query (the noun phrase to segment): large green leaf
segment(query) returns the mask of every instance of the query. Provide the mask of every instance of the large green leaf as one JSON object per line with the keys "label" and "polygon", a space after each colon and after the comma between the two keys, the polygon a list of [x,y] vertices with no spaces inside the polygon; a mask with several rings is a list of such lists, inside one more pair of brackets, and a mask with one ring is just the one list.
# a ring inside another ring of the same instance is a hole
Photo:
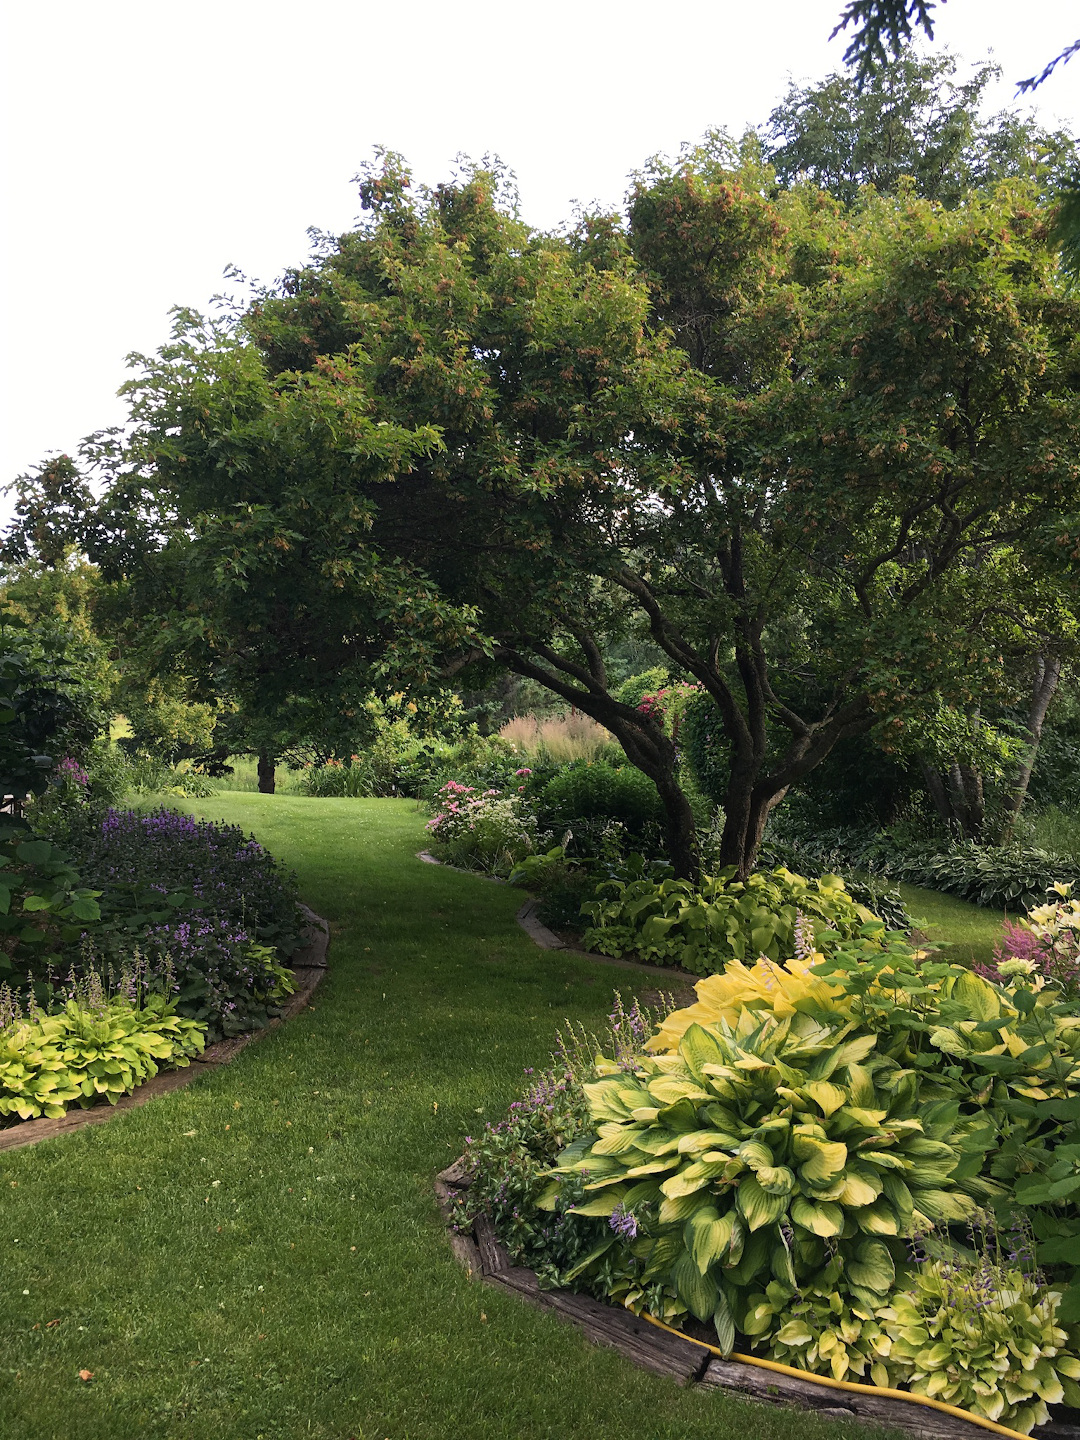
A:
{"label": "large green leaf", "polygon": [[780,1219],[786,1212],[788,1203],[786,1195],[766,1193],[755,1176],[751,1174],[743,1177],[738,1186],[736,1196],[738,1207],[751,1232],[759,1230],[764,1226]]}
{"label": "large green leaf", "polygon": [[706,1083],[706,1074],[701,1066],[723,1066],[729,1058],[715,1035],[711,1035],[700,1025],[691,1025],[678,1046],[678,1050],[699,1085]]}
{"label": "large green leaf", "polygon": [[686,1223],[684,1230],[684,1242],[702,1274],[714,1263],[726,1258],[735,1224],[735,1217],[731,1210],[721,1215],[714,1205],[700,1208]]}
{"label": "large green leaf", "polygon": [[828,1238],[840,1235],[844,1227],[843,1211],[839,1205],[829,1202],[821,1202],[815,1203],[799,1195],[791,1202],[791,1220],[819,1237]]}
{"label": "large green leaf", "polygon": [[803,1162],[799,1169],[800,1176],[811,1184],[823,1185],[832,1182],[844,1168],[848,1153],[847,1146],[841,1142],[822,1141],[807,1135],[795,1135],[793,1142],[794,1155]]}
{"label": "large green leaf", "polygon": [[856,1252],[856,1258],[848,1263],[846,1274],[852,1283],[882,1295],[887,1294],[895,1282],[895,1266],[891,1255],[886,1245],[881,1241],[868,1240],[861,1243]]}
{"label": "large green leaf", "polygon": [[710,1273],[703,1274],[687,1251],[683,1249],[671,1269],[671,1279],[679,1296],[698,1320],[707,1321],[712,1315],[716,1307],[719,1293],[717,1282]]}

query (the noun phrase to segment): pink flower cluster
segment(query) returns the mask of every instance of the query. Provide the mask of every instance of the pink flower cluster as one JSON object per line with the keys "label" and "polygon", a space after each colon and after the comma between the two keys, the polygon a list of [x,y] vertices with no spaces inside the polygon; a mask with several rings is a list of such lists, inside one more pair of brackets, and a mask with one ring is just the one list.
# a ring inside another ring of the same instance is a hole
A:
{"label": "pink flower cluster", "polygon": [[1080,980],[1080,955],[1056,953],[1053,945],[1024,925],[1006,920],[1003,927],[1003,933],[994,950],[991,965],[976,963],[972,968],[982,977],[994,983],[1005,983],[1009,977],[998,969],[1006,962],[1020,960],[1033,966],[1031,973],[1059,986],[1068,993],[1074,992]]}
{"label": "pink flower cluster", "polygon": [[436,794],[440,808],[425,827],[436,839],[446,839],[449,832],[457,830],[463,825],[471,829],[470,814],[483,807],[485,800],[499,797],[500,793],[497,789],[488,789],[482,792],[454,781],[448,781]]}

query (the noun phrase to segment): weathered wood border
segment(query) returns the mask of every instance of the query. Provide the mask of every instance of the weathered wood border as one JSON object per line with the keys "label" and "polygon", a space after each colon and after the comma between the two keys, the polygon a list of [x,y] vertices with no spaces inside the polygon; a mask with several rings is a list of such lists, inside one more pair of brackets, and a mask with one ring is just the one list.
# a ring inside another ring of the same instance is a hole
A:
{"label": "weathered wood border", "polygon": [[[471,1235],[454,1231],[451,1204],[454,1195],[469,1187],[471,1176],[462,1158],[436,1176],[434,1188],[440,1210],[448,1226],[452,1251],[473,1278],[514,1293],[531,1304],[554,1312],[576,1324],[592,1342],[613,1347],[642,1367],[674,1379],[677,1383],[724,1391],[744,1399],[810,1411],[819,1416],[893,1428],[923,1440],[984,1440],[990,1432],[978,1425],[916,1403],[835,1389],[733,1360],[723,1360],[690,1339],[661,1330],[621,1308],[570,1291],[541,1289],[534,1271],[513,1265],[486,1217],[479,1218]],[[1079,1427],[1052,1421],[1032,1432],[1032,1440],[1080,1440]]]}
{"label": "weathered wood border", "polygon": [[[540,948],[569,954],[592,962],[666,978],[677,986],[694,986],[701,977],[676,966],[662,966],[589,952],[568,944],[541,922],[536,914],[540,901],[535,897],[530,897],[521,907],[515,917],[518,924]],[[425,850],[417,853],[417,858],[426,864],[437,865],[457,873],[503,885],[510,883],[503,878],[450,865]]]}
{"label": "weathered wood border", "polygon": [[307,1008],[312,994],[326,973],[330,934],[328,922],[305,905],[300,906],[304,914],[307,943],[294,955],[291,967],[297,982],[296,992],[290,997],[281,1017],[273,1019],[263,1029],[214,1042],[184,1068],[160,1072],[112,1105],[103,1103],[86,1110],[74,1107],[57,1119],[41,1117],[0,1129],[0,1152],[24,1147],[108,1121],[116,1115],[141,1106],[151,1100],[180,1088],[230,1062],[245,1048]]}

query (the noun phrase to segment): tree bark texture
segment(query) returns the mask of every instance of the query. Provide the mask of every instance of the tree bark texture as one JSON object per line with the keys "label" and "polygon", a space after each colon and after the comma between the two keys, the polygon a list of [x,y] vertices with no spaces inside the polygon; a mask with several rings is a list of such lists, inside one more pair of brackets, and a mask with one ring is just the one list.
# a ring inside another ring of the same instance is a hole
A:
{"label": "tree bark texture", "polygon": [[258,753],[257,762],[258,788],[260,793],[267,794],[274,794],[276,783],[276,762],[274,757],[265,750]]}
{"label": "tree bark texture", "polygon": [[1035,676],[1027,720],[1028,746],[1016,772],[1007,798],[1001,838],[1003,843],[1009,840],[1026,796],[1048,707],[1056,691],[1061,673],[1061,660],[1056,656],[1041,653],[1037,658]]}

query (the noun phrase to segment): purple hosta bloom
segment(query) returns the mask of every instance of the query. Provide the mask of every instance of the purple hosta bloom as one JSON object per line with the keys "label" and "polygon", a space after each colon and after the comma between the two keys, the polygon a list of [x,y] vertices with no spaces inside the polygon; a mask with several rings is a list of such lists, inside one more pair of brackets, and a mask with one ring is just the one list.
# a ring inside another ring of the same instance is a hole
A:
{"label": "purple hosta bloom", "polygon": [[797,910],[797,915],[794,939],[794,954],[797,959],[806,960],[814,953],[816,946],[814,931],[811,922],[802,912]]}
{"label": "purple hosta bloom", "polygon": [[632,1212],[626,1209],[621,1202],[614,1207],[609,1222],[611,1230],[624,1240],[632,1240],[636,1238],[638,1233],[637,1222]]}

